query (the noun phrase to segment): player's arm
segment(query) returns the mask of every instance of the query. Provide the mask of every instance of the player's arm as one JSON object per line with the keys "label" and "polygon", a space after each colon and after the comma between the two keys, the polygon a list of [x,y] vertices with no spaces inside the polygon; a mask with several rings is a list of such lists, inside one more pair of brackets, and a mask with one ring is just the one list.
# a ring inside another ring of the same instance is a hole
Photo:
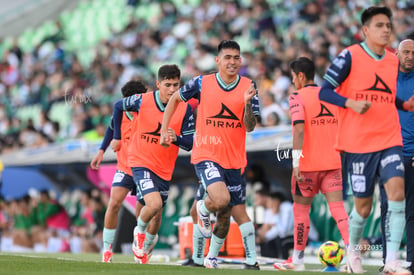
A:
{"label": "player's arm", "polygon": [[181,101],[187,102],[189,99],[194,98],[199,99],[201,88],[202,75],[192,79],[171,96],[164,112],[161,130],[160,143],[163,147],[169,147],[174,140],[171,139],[171,134],[168,127],[170,123],[172,117]]}
{"label": "player's arm", "polygon": [[111,148],[115,151],[119,151],[120,147],[121,133],[121,128],[123,113],[125,111],[133,111],[138,112],[140,108],[142,98],[141,94],[137,94],[132,96],[121,99],[114,103],[113,110],[113,117],[112,115],[113,123],[113,139],[111,143]]}
{"label": "player's arm", "polygon": [[175,145],[187,151],[192,151],[194,133],[195,131],[195,122],[193,113],[190,105],[187,105],[187,110],[182,124],[181,131],[180,135],[178,136],[174,134],[176,140],[172,142]]}
{"label": "player's arm", "polygon": [[396,97],[395,104],[398,110],[405,111],[414,112],[414,96],[413,96],[406,101],[403,100],[398,97]]}
{"label": "player's arm", "polygon": [[277,237],[282,237],[287,236],[291,234],[291,226],[293,223],[293,215],[292,206],[281,203],[280,207],[279,208],[279,217],[271,228],[267,231],[265,236],[266,240],[271,240]]}
{"label": "player's arm", "polygon": [[90,164],[90,167],[95,170],[99,168],[99,166],[103,159],[103,156],[106,150],[110,144],[113,137],[113,121],[111,118],[111,125],[107,127],[106,132],[105,130],[105,135],[102,141],[99,149],[96,155],[92,160]]}
{"label": "player's arm", "polygon": [[170,98],[166,107],[164,111],[162,124],[160,132],[160,145],[166,148],[168,148],[173,141],[174,141],[172,137],[175,133],[173,134],[168,126],[169,126],[172,117],[178,107],[179,104],[182,100],[179,95],[179,93],[175,92]]}
{"label": "player's arm", "polygon": [[258,103],[256,84],[256,83],[252,81],[251,85],[249,87],[246,91],[244,95],[245,106],[244,111],[243,122],[247,132],[249,132],[253,131],[256,125],[256,123],[255,112],[257,116],[259,111],[258,108],[259,104]]}
{"label": "player's arm", "polygon": [[281,204],[279,208],[279,214],[280,218],[278,223],[277,225],[279,229],[279,233],[283,236],[287,236],[291,235],[291,226],[294,223],[293,218],[294,217],[293,212],[292,206],[291,204],[281,203]]}
{"label": "player's arm", "polygon": [[292,156],[292,160],[293,174],[297,181],[302,181],[305,179],[301,176],[299,166],[300,157],[302,156],[302,151],[304,139],[305,111],[304,106],[300,98],[299,94],[293,93],[289,98],[289,106],[291,114],[292,121],[293,127],[293,139]]}
{"label": "player's arm", "polygon": [[272,240],[281,235],[280,228],[279,230],[278,222],[275,222],[277,223],[271,225],[269,229],[264,233],[264,239],[265,241],[269,241]]}
{"label": "player's arm", "polygon": [[350,98],[347,98],[335,92],[335,90],[348,76],[350,72],[352,59],[348,50],[344,50],[341,54],[337,56],[328,69],[324,77],[324,81],[321,88],[319,95],[319,99],[340,107],[345,108],[350,108],[358,113],[363,114],[370,108],[371,104],[370,102],[362,101],[356,101]]}

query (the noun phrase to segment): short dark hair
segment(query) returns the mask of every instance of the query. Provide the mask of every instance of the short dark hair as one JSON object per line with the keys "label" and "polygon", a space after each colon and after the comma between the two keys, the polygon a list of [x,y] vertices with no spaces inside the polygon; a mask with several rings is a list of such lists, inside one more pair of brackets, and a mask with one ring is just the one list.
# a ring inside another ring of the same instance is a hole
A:
{"label": "short dark hair", "polygon": [[18,199],[17,198],[17,202],[23,202],[27,204],[29,204],[31,199],[31,197],[27,194],[24,195]]}
{"label": "short dark hair", "polygon": [[315,66],[313,61],[306,57],[299,57],[299,58],[292,62],[291,61],[290,67],[292,71],[296,74],[300,72],[302,72],[305,76],[307,80],[313,80],[315,75]]}
{"label": "short dark hair", "polygon": [[160,81],[168,79],[173,79],[177,78],[180,79],[181,74],[180,70],[178,66],[174,64],[170,64],[172,65],[164,65],[159,68],[158,73],[158,81]]}
{"label": "short dark hair", "polygon": [[238,43],[236,41],[232,40],[223,40],[219,43],[218,48],[218,54],[224,49],[235,49],[239,51],[240,51],[240,47]]}
{"label": "short dark hair", "polygon": [[361,21],[362,25],[368,25],[373,16],[380,14],[383,14],[387,16],[390,20],[391,22],[392,12],[388,7],[382,6],[372,6],[366,9],[365,9],[361,15]]}
{"label": "short dark hair", "polygon": [[263,187],[257,190],[256,191],[255,193],[259,195],[264,196],[270,197],[270,194],[268,189],[267,188],[263,188]]}
{"label": "short dark hair", "polygon": [[271,199],[277,199],[281,201],[282,202],[284,202],[286,200],[286,196],[281,192],[279,191],[277,191],[270,194]]}
{"label": "short dark hair", "polygon": [[39,191],[40,196],[41,195],[45,195],[46,197],[50,198],[50,194],[48,189],[42,189],[40,190]]}
{"label": "short dark hair", "polygon": [[140,81],[130,80],[132,81],[128,81],[121,89],[122,95],[123,97],[127,97],[131,96],[135,94],[141,94],[146,92],[147,90],[147,89],[144,84]]}

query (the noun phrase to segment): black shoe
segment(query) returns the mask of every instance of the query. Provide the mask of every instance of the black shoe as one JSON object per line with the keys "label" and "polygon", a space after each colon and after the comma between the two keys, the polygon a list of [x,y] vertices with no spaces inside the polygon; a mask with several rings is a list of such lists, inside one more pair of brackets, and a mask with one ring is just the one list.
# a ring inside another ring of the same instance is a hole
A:
{"label": "black shoe", "polygon": [[247,270],[260,270],[260,268],[257,262],[255,264],[251,265],[244,263],[243,264],[242,269]]}
{"label": "black shoe", "polygon": [[384,268],[384,265],[379,268],[379,272],[382,273]]}
{"label": "black shoe", "polygon": [[414,273],[414,263],[411,263],[411,264],[408,268],[409,271],[413,273]]}
{"label": "black shoe", "polygon": [[183,263],[182,262],[182,266],[186,266],[199,267],[203,267],[204,269],[204,265],[201,265],[194,262],[192,258],[188,259],[187,261]]}

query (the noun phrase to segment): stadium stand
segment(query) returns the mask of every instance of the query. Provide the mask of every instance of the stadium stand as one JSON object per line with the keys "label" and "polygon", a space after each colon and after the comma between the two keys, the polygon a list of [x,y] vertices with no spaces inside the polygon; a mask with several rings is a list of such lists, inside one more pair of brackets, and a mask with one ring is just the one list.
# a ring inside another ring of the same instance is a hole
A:
{"label": "stadium stand", "polygon": [[[39,121],[36,114],[39,108],[47,112],[57,109],[53,105],[66,100],[68,95],[76,100],[70,102],[72,114],[83,120],[83,124],[69,123],[66,110],[60,117],[56,111],[48,116],[61,124],[59,136],[66,138],[80,137],[81,133],[93,128],[87,116],[82,118],[79,114],[89,108],[90,104],[79,105],[79,101],[87,95],[88,89],[94,92],[90,100],[99,104],[111,102],[113,98],[117,98],[120,85],[132,77],[140,78],[149,83],[153,83],[152,77],[161,63],[177,63],[182,67],[184,81],[201,72],[214,70],[214,48],[220,38],[232,37],[240,42],[244,54],[245,65],[241,72],[258,81],[261,94],[273,93],[282,110],[287,111],[287,93],[293,88],[289,85],[288,62],[301,55],[314,57],[318,68],[318,81],[332,58],[345,46],[360,39],[360,34],[356,32],[359,13],[365,7],[382,1],[323,1],[295,2],[274,0],[266,1],[261,0],[226,2],[213,1],[208,5],[198,0],[177,0],[170,2],[137,1],[136,6],[126,5],[125,1],[111,0],[83,0],[65,9],[51,18],[45,10],[44,22],[38,25],[31,24],[17,37],[5,36],[0,47],[2,55],[2,83],[0,87],[0,94],[5,95],[0,106],[3,114],[0,118],[1,139],[9,132],[17,132],[14,128],[10,129],[11,119],[17,116],[24,124],[30,116],[38,127]],[[396,43],[414,30],[410,22],[413,12],[406,1],[386,1],[394,11],[395,38],[391,47],[395,47]],[[52,6],[51,1],[63,8],[61,1],[37,0],[37,6],[21,0],[5,8],[5,12],[12,13],[20,8],[21,15],[27,10],[37,10],[45,5]],[[24,107],[21,111],[23,105],[33,105],[37,107]]]}
{"label": "stadium stand", "polygon": [[[361,34],[357,32],[360,13],[367,5],[387,3],[393,11],[393,23],[395,34],[390,47],[395,48],[399,41],[414,32],[414,9],[411,1],[349,0],[288,1],[279,0],[202,1],[198,0],[151,1],[89,0],[70,1],[42,0],[33,1],[15,0],[2,7],[0,14],[11,14],[1,18],[0,60],[0,154],[20,151],[24,147],[22,140],[23,132],[26,140],[34,137],[26,132],[37,132],[40,142],[26,142],[24,146],[42,147],[48,144],[52,147],[61,140],[82,139],[84,133],[95,129],[96,125],[108,120],[103,107],[120,97],[120,87],[128,80],[133,78],[145,81],[149,88],[154,88],[154,75],[161,63],[176,63],[181,67],[184,81],[196,75],[213,70],[215,66],[214,59],[216,46],[221,39],[232,38],[240,43],[243,53],[243,66],[241,73],[255,79],[258,84],[261,99],[268,93],[274,94],[275,102],[288,115],[287,95],[294,89],[290,84],[288,63],[299,56],[313,57],[317,67],[316,83],[319,83],[332,58],[346,46],[361,40]],[[19,31],[20,26],[10,24],[13,19],[25,17],[24,22],[30,22],[28,13],[36,18]],[[42,113],[46,114],[58,134],[51,134],[43,123]],[[52,2],[57,6],[63,2],[72,4],[68,6],[59,6],[52,15]],[[325,221],[318,223],[329,229],[331,221]],[[90,110],[99,105],[98,116]],[[48,12],[39,12],[48,2]],[[288,118],[282,121],[285,125],[290,123]],[[62,152],[53,147],[56,152]]]}

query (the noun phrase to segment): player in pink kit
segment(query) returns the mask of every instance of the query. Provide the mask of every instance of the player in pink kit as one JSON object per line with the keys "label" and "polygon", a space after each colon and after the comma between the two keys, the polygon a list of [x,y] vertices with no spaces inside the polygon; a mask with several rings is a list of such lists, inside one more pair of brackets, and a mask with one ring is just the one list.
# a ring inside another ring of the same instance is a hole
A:
{"label": "player in pink kit", "polygon": [[304,254],[310,227],[310,218],[309,213],[313,197],[320,191],[325,195],[331,214],[336,222],[345,245],[349,244],[348,216],[344,208],[342,197],[342,179],[340,154],[334,148],[337,125],[336,106],[321,102],[318,97],[320,88],[315,85],[313,80],[315,69],[314,63],[307,58],[302,57],[291,63],[291,72],[294,85],[298,90],[290,96],[289,102],[293,128],[293,173],[291,183],[291,191],[294,202],[293,206],[294,218],[294,247],[293,256],[283,263],[274,263],[274,268],[281,270],[305,270],[304,261]]}

